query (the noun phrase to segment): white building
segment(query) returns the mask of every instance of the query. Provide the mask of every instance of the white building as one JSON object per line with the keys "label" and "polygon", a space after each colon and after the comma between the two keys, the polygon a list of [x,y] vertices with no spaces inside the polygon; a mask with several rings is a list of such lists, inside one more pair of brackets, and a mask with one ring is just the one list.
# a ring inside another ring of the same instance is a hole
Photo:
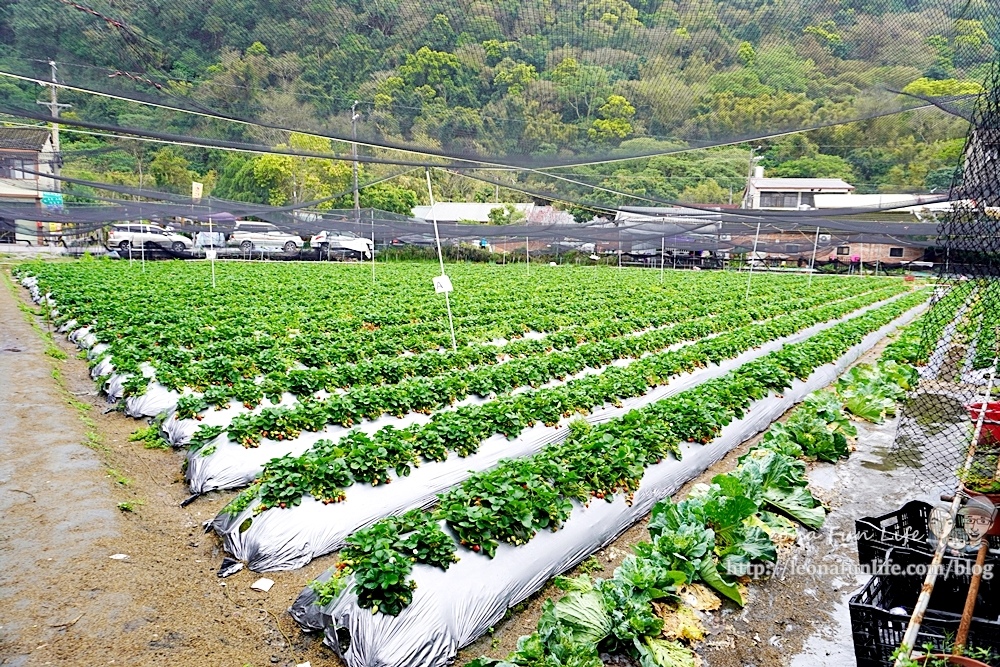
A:
{"label": "white building", "polygon": [[[503,209],[508,205],[503,203],[447,202],[436,202],[433,207],[425,205],[413,207],[413,217],[428,221],[435,220],[439,223],[456,223],[460,222],[489,223],[489,213],[496,208]],[[518,203],[513,205],[517,211],[524,214],[525,218],[530,218],[535,206],[531,203]]]}
{"label": "white building", "polygon": [[[56,189],[54,180],[38,174],[51,174],[55,158],[49,130],[45,128],[22,128],[0,127],[0,202],[7,204],[27,204],[41,208],[44,199],[49,202]],[[49,226],[30,220],[18,219],[13,222],[18,230],[15,241],[29,241],[37,244],[41,237],[27,230],[49,231]],[[13,242],[15,238],[0,235],[0,242]]]}
{"label": "white building", "polygon": [[799,210],[816,207],[816,196],[822,194],[849,194],[856,190],[853,186],[838,178],[765,178],[763,167],[757,166],[754,171],[754,176],[750,178],[745,193],[745,207],[753,209],[780,210]]}

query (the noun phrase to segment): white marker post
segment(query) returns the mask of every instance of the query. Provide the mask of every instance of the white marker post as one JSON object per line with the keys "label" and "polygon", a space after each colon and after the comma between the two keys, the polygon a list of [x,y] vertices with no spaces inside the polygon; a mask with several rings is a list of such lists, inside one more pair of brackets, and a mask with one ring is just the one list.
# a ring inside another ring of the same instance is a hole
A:
{"label": "white marker post", "polygon": [[429,168],[425,166],[425,175],[428,188],[431,214],[435,235],[437,250],[441,272],[441,276],[434,278],[435,292],[445,294],[446,306],[448,316],[453,349],[457,351],[457,344],[454,327],[453,318],[450,306],[450,300],[449,295],[453,288],[451,281],[445,272],[443,257],[438,227],[434,205],[435,205],[431,183]]}
{"label": "white marker post", "polygon": [[206,251],[206,256],[210,261],[211,265],[212,283],[213,290],[216,286],[215,258],[216,259],[217,252],[214,246],[214,241],[212,221],[212,217],[210,213],[208,220],[209,226],[209,237],[212,247]]}
{"label": "white marker post", "polygon": [[664,277],[665,255],[665,237],[661,237],[661,262],[660,281],[662,284]]}
{"label": "white marker post", "polygon": [[751,255],[747,287],[745,296],[745,300],[749,299],[753,269],[754,262],[756,261],[756,256],[758,245],[760,229],[760,223],[758,220],[753,249]]}
{"label": "white marker post", "polygon": [[814,242],[814,246],[810,263],[809,268],[808,286],[811,287],[811,283],[813,275],[815,264],[816,257],[818,246],[818,241],[820,230],[817,226]]}

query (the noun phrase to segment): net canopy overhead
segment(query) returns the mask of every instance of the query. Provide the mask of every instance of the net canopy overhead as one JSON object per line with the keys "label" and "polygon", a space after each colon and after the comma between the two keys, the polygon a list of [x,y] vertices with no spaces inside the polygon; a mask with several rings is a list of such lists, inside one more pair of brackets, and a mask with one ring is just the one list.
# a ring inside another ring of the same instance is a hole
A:
{"label": "net canopy overhead", "polygon": [[[0,111],[24,117],[46,113],[36,105],[37,81],[49,81],[56,62],[61,102],[73,105],[73,119],[132,131],[257,145],[348,157],[352,138],[362,143],[361,159],[576,169],[608,161],[756,141],[807,130],[818,131],[805,145],[785,142],[763,164],[828,155],[844,158],[875,132],[869,146],[914,134],[933,140],[961,137],[997,45],[997,15],[987,0],[753,0],[725,1],[624,0],[542,1],[461,0],[457,2],[318,0],[304,5],[260,0],[155,0],[145,3],[112,3],[105,0],[20,0],[0,14]],[[746,174],[745,154],[733,176]]]}

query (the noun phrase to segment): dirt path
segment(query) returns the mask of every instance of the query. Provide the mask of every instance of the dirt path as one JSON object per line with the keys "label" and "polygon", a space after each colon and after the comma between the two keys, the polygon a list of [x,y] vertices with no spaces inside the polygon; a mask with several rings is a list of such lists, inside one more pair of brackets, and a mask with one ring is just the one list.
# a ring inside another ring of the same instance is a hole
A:
{"label": "dirt path", "polygon": [[[145,449],[127,437],[144,424],[116,413],[103,414],[109,406],[97,396],[85,362],[75,357],[77,350],[58,337],[50,344],[42,330],[34,330],[17,305],[27,294],[11,284],[5,271],[0,284],[0,551],[0,665],[117,665],[230,666],[296,665],[308,660],[313,667],[339,665],[331,652],[300,632],[284,611],[306,582],[330,564],[322,558],[300,571],[266,575],[276,583],[268,594],[248,589],[259,576],[245,571],[222,581],[214,575],[223,556],[216,539],[200,528],[227,500],[217,494],[180,509],[186,490],[180,471],[181,456],[171,451]],[[128,559],[111,559],[113,554],[126,554]],[[59,349],[68,357],[58,361]]]}
{"label": "dirt path", "polygon": [[[89,574],[79,583],[89,591],[65,596],[66,573],[82,562],[96,575],[92,560],[108,558],[105,552],[120,540],[114,501],[101,464],[93,452],[80,444],[84,439],[83,425],[54,381],[42,339],[23,318],[6,287],[0,291],[0,403],[4,406],[0,424],[0,514],[3,518],[0,536],[0,608],[3,628],[0,632],[0,651],[5,664],[28,665],[32,652],[40,655],[70,632],[55,626],[71,621],[91,605],[106,607],[105,594]],[[83,629],[97,619],[93,617],[77,621]]]}

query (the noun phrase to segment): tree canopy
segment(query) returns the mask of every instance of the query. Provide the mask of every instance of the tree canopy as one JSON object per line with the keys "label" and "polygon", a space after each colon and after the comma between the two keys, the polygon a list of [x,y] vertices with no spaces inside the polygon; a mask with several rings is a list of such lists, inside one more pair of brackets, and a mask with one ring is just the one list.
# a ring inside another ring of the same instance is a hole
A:
{"label": "tree canopy", "polygon": [[[988,0],[525,0],[388,0],[378,3],[342,0],[283,3],[272,0],[160,0],[96,5],[92,14],[63,3],[16,0],[0,9],[0,64],[6,72],[47,73],[47,58],[59,62],[62,80],[136,97],[261,123],[264,128],[68,92],[75,118],[216,138],[345,153],[346,145],[316,135],[347,137],[355,130],[370,154],[400,157],[385,145],[488,157],[498,161],[626,157],[687,148],[717,148],[574,168],[573,180],[640,197],[718,203],[745,185],[750,146],[762,147],[769,175],[840,176],[866,192],[939,188],[959,158],[954,143],[964,135],[964,121],[934,109],[884,115],[890,111],[923,106],[919,98],[975,96],[1000,46],[999,18]],[[215,184],[215,194],[276,204],[327,199],[323,205],[340,206],[337,195],[350,187],[349,162],[275,155],[250,156],[186,147],[151,148],[140,155],[120,142],[66,134],[67,170],[121,179],[130,171],[163,188],[182,193],[194,179]],[[643,201],[523,172],[517,184],[606,204]],[[401,211],[424,193],[404,180],[363,189],[362,198]],[[0,97],[32,109],[37,86],[0,80]],[[391,167],[362,167],[361,181],[390,175]],[[444,196],[461,197],[464,187],[445,179],[455,189]],[[783,135],[804,131],[797,145]]]}

